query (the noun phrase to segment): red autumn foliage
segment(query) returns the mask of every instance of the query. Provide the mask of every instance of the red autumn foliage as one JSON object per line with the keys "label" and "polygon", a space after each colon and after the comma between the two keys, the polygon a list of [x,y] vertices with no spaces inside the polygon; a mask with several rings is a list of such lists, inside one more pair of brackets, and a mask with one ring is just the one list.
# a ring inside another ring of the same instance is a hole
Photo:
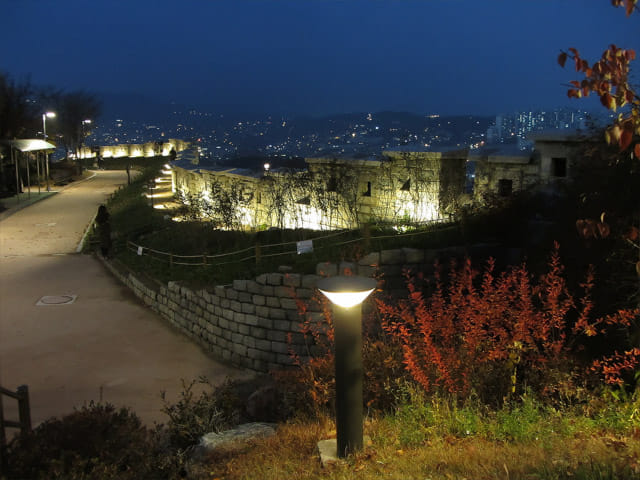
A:
{"label": "red autumn foliage", "polygon": [[[489,260],[483,273],[473,268],[469,259],[459,268],[452,264],[446,283],[440,274],[436,274],[434,291],[427,299],[418,282],[421,278],[408,278],[409,299],[392,304],[378,300],[378,306],[383,318],[383,328],[401,342],[406,369],[427,390],[440,388],[455,394],[466,394],[484,380],[482,371],[508,377],[505,386],[512,392],[521,387],[524,374],[570,365],[575,352],[580,349],[586,337],[606,334],[610,327],[626,327],[640,312],[623,310],[603,318],[590,320],[593,305],[590,295],[594,280],[591,270],[582,286],[584,293],[578,300],[569,291],[556,245],[548,265],[548,272],[535,283],[524,264],[500,274],[496,273],[494,260]],[[618,356],[593,365],[609,383],[619,383],[623,372],[639,364],[640,356],[626,355],[623,362]]]}
{"label": "red autumn foliage", "polygon": [[[583,58],[577,49],[571,48],[560,53],[557,60],[560,66],[564,67],[568,59],[573,60],[576,72],[582,73],[585,77],[580,81],[571,81],[567,94],[569,98],[582,98],[594,93],[599,96],[601,104],[606,108],[615,111],[619,108],[628,107],[628,112],[620,114],[613,124],[605,132],[607,143],[616,143],[622,150],[626,150],[633,142],[634,136],[640,134],[640,98],[637,92],[630,82],[630,62],[637,58],[634,50],[620,48],[612,44],[603,53],[600,59],[592,64]],[[617,7],[624,7],[627,16],[631,15],[638,8],[637,4],[638,0],[612,0],[612,6]],[[632,151],[636,158],[640,158],[640,143],[636,143]]]}

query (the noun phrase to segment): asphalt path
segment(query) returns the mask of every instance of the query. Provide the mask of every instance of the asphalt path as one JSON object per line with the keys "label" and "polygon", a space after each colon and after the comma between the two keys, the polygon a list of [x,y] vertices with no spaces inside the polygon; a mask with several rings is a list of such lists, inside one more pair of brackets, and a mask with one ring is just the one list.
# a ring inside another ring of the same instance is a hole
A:
{"label": "asphalt path", "polygon": [[[160,393],[164,391],[169,400],[177,400],[182,389],[182,380],[190,381],[204,375],[214,384],[228,377],[247,377],[246,373],[219,363],[147,307],[113,277],[95,257],[76,253],[80,242],[98,207],[113,191],[126,182],[125,171],[98,171],[87,179],[71,184],[56,194],[0,219],[0,386],[13,390],[24,383],[29,386],[33,425],[53,416],[61,416],[92,401],[101,401],[132,408],[146,424],[166,422]],[[17,402],[4,397],[5,419],[17,419]]]}

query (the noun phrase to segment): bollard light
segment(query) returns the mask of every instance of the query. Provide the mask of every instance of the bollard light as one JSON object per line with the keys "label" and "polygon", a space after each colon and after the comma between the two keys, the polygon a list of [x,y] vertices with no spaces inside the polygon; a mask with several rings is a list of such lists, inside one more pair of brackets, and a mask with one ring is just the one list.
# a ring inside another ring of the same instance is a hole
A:
{"label": "bollard light", "polygon": [[369,278],[359,277],[338,276],[319,280],[316,287],[333,303],[334,321],[336,408],[337,456],[342,458],[363,448],[363,375],[362,352],[362,323],[361,304],[376,288],[376,280]]}

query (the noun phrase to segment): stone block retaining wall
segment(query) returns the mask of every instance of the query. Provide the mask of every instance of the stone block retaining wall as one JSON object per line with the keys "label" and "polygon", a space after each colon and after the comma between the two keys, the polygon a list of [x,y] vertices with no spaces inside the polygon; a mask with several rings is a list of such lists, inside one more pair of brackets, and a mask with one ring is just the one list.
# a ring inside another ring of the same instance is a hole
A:
{"label": "stone block retaining wall", "polygon": [[291,350],[301,355],[306,352],[305,341],[299,327],[303,319],[298,312],[296,298],[308,303],[307,315],[318,321],[322,316],[320,306],[312,299],[318,279],[343,273],[378,277],[385,292],[397,295],[404,295],[403,269],[430,270],[435,259],[455,256],[464,257],[465,249],[456,247],[444,250],[421,250],[405,248],[372,253],[357,262],[325,263],[318,264],[316,274],[276,273],[263,274],[252,280],[235,280],[232,285],[217,286],[210,290],[192,290],[173,281],[165,285],[149,281],[145,282],[112,262],[106,262],[107,267],[146,304],[217,357],[237,366],[260,372],[292,365]]}

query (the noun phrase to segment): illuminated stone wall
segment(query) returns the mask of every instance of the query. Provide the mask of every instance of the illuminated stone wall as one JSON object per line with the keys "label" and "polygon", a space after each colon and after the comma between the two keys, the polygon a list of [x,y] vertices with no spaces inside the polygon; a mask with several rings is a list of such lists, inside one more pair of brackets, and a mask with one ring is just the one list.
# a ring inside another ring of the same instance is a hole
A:
{"label": "illuminated stone wall", "polygon": [[173,147],[177,153],[190,147],[190,143],[183,140],[177,139],[170,139],[166,142],[149,142],[142,144],[122,144],[96,147],[86,146],[82,147],[79,151],[80,158],[96,158],[98,154],[103,158],[138,157],[169,156],[171,150]]}
{"label": "illuminated stone wall", "polygon": [[446,152],[385,152],[382,159],[353,159],[313,158],[307,159],[308,167],[307,171],[290,173],[270,172],[261,176],[247,176],[232,169],[218,171],[190,170],[174,167],[173,182],[181,198],[198,198],[206,203],[216,204],[214,186],[235,190],[243,226],[250,227],[304,228],[319,230],[331,230],[356,227],[366,222],[422,222],[444,218],[464,189],[466,151]]}

